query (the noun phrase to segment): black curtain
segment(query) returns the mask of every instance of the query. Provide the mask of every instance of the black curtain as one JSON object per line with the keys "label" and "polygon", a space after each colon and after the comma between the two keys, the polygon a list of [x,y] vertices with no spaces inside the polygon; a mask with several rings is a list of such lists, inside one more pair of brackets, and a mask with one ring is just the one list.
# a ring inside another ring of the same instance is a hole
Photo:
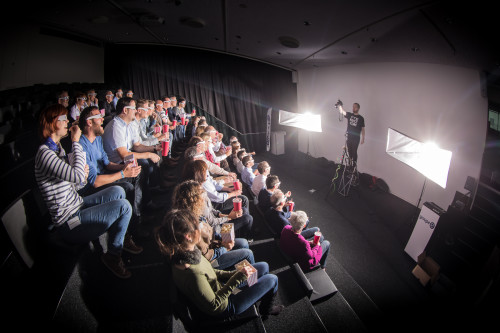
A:
{"label": "black curtain", "polygon": [[[105,51],[105,82],[111,88],[133,89],[136,98],[157,99],[172,94],[186,98],[188,107],[195,106],[216,117],[241,133],[238,137],[246,143],[249,149],[260,151],[265,149],[266,115],[268,108],[281,109],[293,112],[297,109],[297,95],[296,84],[292,82],[292,72],[278,67],[239,57],[220,53],[187,48],[152,45],[108,45]],[[273,121],[273,130],[277,128],[277,122]]]}

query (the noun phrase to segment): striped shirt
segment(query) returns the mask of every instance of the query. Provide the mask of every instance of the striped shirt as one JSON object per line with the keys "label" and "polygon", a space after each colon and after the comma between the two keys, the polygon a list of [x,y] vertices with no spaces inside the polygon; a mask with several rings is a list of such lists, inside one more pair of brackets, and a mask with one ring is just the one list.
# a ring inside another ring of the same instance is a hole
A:
{"label": "striped shirt", "polygon": [[85,175],[84,168],[86,163],[82,147],[78,142],[72,142],[72,148],[75,158],[72,166],[66,162],[64,149],[60,147],[61,151],[59,156],[45,144],[40,146],[35,158],[35,176],[37,184],[51,216],[54,225],[59,226],[66,222],[68,218],[79,210],[83,203],[83,199],[77,192],[77,186],[85,181]]}

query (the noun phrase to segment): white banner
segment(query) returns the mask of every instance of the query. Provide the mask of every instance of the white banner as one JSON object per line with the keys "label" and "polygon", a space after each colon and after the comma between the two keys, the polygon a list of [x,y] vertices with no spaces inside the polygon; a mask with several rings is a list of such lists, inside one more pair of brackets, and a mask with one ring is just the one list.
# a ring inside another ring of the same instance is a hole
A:
{"label": "white banner", "polygon": [[269,108],[267,114],[267,120],[266,139],[266,151],[268,151],[270,150],[271,132],[271,120],[272,108]]}

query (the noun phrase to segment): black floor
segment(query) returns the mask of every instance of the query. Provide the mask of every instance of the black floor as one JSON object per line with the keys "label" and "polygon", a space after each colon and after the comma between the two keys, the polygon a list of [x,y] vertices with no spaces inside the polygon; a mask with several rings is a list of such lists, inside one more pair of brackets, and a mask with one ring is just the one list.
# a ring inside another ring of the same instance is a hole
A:
{"label": "black floor", "polygon": [[[416,264],[403,250],[412,231],[415,207],[391,194],[378,190],[373,190],[362,184],[351,188],[346,197],[331,189],[331,180],[335,170],[332,166],[300,154],[293,156],[262,153],[255,157],[256,162],[267,160],[272,168],[271,173],[280,176],[282,190],[291,192],[297,209],[306,211],[313,226],[318,226],[332,245],[326,270],[340,292],[314,306],[304,297],[259,215],[254,213],[254,224],[259,230],[251,247],[257,261],[268,261],[271,272],[279,276],[279,298],[286,307],[281,315],[264,321],[264,329],[268,332],[302,331],[307,332],[416,331],[433,331],[468,327],[481,328],[489,318],[479,317],[471,304],[465,304],[444,277],[431,287],[423,287],[411,273]],[[152,238],[136,241],[146,249],[139,255],[124,254],[125,261],[133,275],[130,279],[122,281],[111,275],[99,260],[98,251],[84,251],[72,274],[53,321],[53,330],[68,332],[184,332],[182,322],[172,317],[172,307],[169,297],[169,271]],[[258,332],[263,330],[251,322],[238,327],[224,330],[234,332]],[[155,201],[164,204],[166,212],[170,206],[171,190],[155,196]],[[147,225],[151,230],[159,223],[163,213],[152,214]],[[169,172],[180,174],[180,165]]]}

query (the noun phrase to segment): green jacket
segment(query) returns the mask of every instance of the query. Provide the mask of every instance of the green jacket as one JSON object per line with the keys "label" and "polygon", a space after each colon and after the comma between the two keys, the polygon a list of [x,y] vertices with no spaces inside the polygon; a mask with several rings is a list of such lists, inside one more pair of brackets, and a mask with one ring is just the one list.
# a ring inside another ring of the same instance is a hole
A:
{"label": "green jacket", "polygon": [[181,270],[173,265],[172,270],[174,282],[184,296],[188,297],[202,312],[211,315],[217,315],[222,313],[228,307],[228,299],[235,287],[247,280],[247,275],[238,271],[226,271],[214,269],[206,258],[202,256],[200,263]]}

